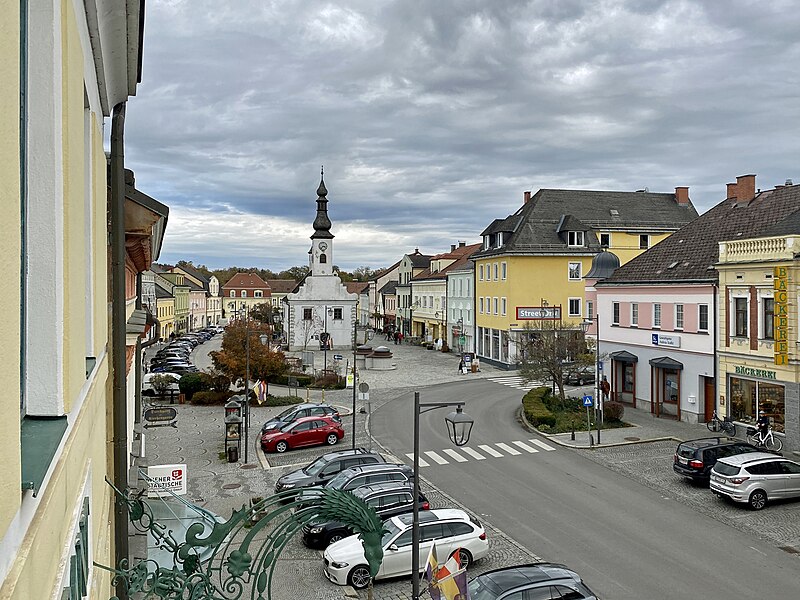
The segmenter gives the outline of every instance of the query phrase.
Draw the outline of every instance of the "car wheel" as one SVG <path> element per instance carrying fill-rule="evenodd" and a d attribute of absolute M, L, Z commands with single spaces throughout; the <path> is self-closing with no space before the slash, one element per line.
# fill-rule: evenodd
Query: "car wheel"
<path fill-rule="evenodd" d="M 358 590 L 367 588 L 370 578 L 369 568 L 365 565 L 358 565 L 351 570 L 348 576 L 348 581 L 353 588 Z"/>
<path fill-rule="evenodd" d="M 335 542 L 339 541 L 345 537 L 346 537 L 344 533 L 340 532 L 334 532 L 327 538 L 326 545 L 327 546 Z"/>
<path fill-rule="evenodd" d="M 767 497 L 766 493 L 762 490 L 755 490 L 750 496 L 748 502 L 750 507 L 754 510 L 759 510 L 763 509 L 766 505 L 767 501 Z"/>
<path fill-rule="evenodd" d="M 473 559 L 471 553 L 467 550 L 463 548 L 458 549 L 459 557 L 462 568 L 466 569 L 471 564 Z"/>
<path fill-rule="evenodd" d="M 284 441 L 279 441 L 276 445 L 275 449 L 277 453 L 281 453 L 285 452 L 288 448 L 288 444 Z"/>
<path fill-rule="evenodd" d="M 326 440 L 328 445 L 336 445 L 339 439 L 337 435 L 332 433 L 328 435 Z"/>

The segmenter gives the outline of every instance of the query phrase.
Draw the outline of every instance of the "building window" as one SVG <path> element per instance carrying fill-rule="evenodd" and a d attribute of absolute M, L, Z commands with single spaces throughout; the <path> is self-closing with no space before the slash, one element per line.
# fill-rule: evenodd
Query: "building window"
<path fill-rule="evenodd" d="M 584 246 L 584 232 L 580 231 L 568 231 L 568 246 L 576 247 L 580 247 Z"/>
<path fill-rule="evenodd" d="M 342 320 L 343 316 L 343 309 L 340 307 L 334 307 L 333 310 L 333 319 L 336 320 Z"/>
<path fill-rule="evenodd" d="M 498 272 L 499 268 L 498 263 L 494 263 L 493 266 L 493 280 L 496 281 L 498 280 Z"/>
<path fill-rule="evenodd" d="M 675 329 L 682 330 L 684 327 L 684 304 L 675 304 Z"/>
<path fill-rule="evenodd" d="M 501 262 L 501 279 L 506 281 L 507 277 L 507 263 L 505 262 Z"/>
<path fill-rule="evenodd" d="M 493 314 L 496 315 L 498 314 L 498 308 L 499 304 L 498 301 L 498 297 L 494 297 L 493 300 Z"/>
<path fill-rule="evenodd" d="M 635 326 L 638 327 L 639 315 L 639 308 L 638 303 L 631 303 L 631 326 Z"/>
<path fill-rule="evenodd" d="M 601 247 L 609 248 L 611 245 L 611 234 L 609 233 L 601 233 L 600 236 L 600 243 Z"/>
<path fill-rule="evenodd" d="M 501 301 L 501 314 L 502 316 L 506 316 L 507 312 L 507 298 L 502 296 Z"/>
<path fill-rule="evenodd" d="M 581 280 L 581 272 L 582 262 L 568 262 L 568 278 L 570 281 Z"/>
<path fill-rule="evenodd" d="M 312 308 L 303 308 L 303 320 L 308 321 L 312 320 L 313 316 L 312 315 Z"/>
<path fill-rule="evenodd" d="M 620 302 L 612 302 L 612 325 L 619 325 L 620 321 Z"/>
<path fill-rule="evenodd" d="M 230 297 L 235 297 L 236 295 L 236 294 L 235 290 L 231 290 L 229 294 Z"/>
<path fill-rule="evenodd" d="M 734 377 L 729 377 L 729 398 L 731 414 L 734 420 L 742 421 L 751 423 L 757 419 L 759 411 L 763 410 L 770 419 L 776 432 L 785 432 L 785 398 L 786 394 L 784 386 L 775 384 Z"/>
<path fill-rule="evenodd" d="M 748 329 L 747 298 L 734 298 L 734 313 L 735 323 L 734 329 L 736 337 L 748 337 Z"/>
<path fill-rule="evenodd" d="M 482 281 L 484 280 L 484 265 L 480 264 L 482 265 L 479 265 L 479 280 Z"/>
<path fill-rule="evenodd" d="M 568 298 L 568 313 L 570 317 L 581 317 L 581 298 Z"/>
<path fill-rule="evenodd" d="M 263 292 L 260 290 L 256 290 L 254 293 L 254 297 L 257 298 L 262 298 L 263 296 Z"/>
<path fill-rule="evenodd" d="M 774 298 L 763 298 L 763 339 L 771 340 L 774 339 Z"/>
<path fill-rule="evenodd" d="M 326 264 L 327 262 L 327 258 L 326 254 L 322 253 L 324 254 L 320 254 L 319 260 L 320 264 Z"/>
<path fill-rule="evenodd" d="M 485 298 L 481 297 L 479 299 L 479 313 L 482 314 L 484 313 L 484 299 Z"/>
<path fill-rule="evenodd" d="M 643 234 L 639 236 L 639 248 L 642 249 L 648 249 L 650 245 L 649 235 L 647 234 Z"/>
<path fill-rule="evenodd" d="M 247 293 L 246 290 L 242 290 L 241 292 L 241 296 L 242 298 L 246 298 L 247 297 Z"/>
<path fill-rule="evenodd" d="M 700 304 L 698 307 L 698 331 L 708 331 L 709 325 L 709 313 L 707 304 Z"/>
<path fill-rule="evenodd" d="M 656 302 L 653 306 L 653 328 L 661 328 L 661 304 Z"/>
<path fill-rule="evenodd" d="M 587 301 L 586 304 L 586 315 L 588 320 L 593 320 L 594 318 L 594 302 L 592 301 Z"/>

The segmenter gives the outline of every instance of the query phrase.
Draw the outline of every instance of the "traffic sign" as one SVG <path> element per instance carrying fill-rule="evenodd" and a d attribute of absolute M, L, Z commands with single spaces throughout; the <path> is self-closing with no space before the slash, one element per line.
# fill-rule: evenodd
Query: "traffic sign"
<path fill-rule="evenodd" d="M 593 396 L 591 395 L 587 395 L 583 396 L 583 406 L 586 407 L 592 407 L 593 405 Z"/>
<path fill-rule="evenodd" d="M 333 358 L 335 359 L 333 360 L 342 360 L 343 358 L 343 356 L 339 354 L 334 354 Z"/>

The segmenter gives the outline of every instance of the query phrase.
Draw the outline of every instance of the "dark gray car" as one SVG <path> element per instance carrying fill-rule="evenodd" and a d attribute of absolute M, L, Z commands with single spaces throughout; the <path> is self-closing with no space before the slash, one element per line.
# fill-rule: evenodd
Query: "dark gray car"
<path fill-rule="evenodd" d="M 335 489 L 353 491 L 363 486 L 394 482 L 399 483 L 413 482 L 414 476 L 412 467 L 402 464 L 377 463 L 363 465 L 346 469 L 340 472 L 323 486 L 312 486 L 301 491 L 296 500 L 302 502 L 301 506 L 313 503 L 322 489 Z"/>
<path fill-rule="evenodd" d="M 598 600 L 597 596 L 584 584 L 580 576 L 575 572 L 563 565 L 550 563 L 536 563 L 498 569 L 486 572 L 470 580 L 468 587 L 468 597 L 472 600 L 520 600 L 525 599 L 540 600 L 556 598 L 564 600 Z"/>
<path fill-rule="evenodd" d="M 343 470 L 363 465 L 379 463 L 385 463 L 385 459 L 379 454 L 363 448 L 357 448 L 328 453 L 318 458 L 304 468 L 289 473 L 280 477 L 275 484 L 275 492 L 278 493 L 290 490 L 298 490 L 309 487 L 323 485 Z"/>

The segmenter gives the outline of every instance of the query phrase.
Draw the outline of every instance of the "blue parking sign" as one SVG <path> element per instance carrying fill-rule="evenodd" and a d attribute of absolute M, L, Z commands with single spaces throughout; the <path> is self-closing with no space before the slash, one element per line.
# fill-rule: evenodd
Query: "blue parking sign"
<path fill-rule="evenodd" d="M 583 406 L 586 407 L 592 407 L 593 405 L 593 396 L 591 395 L 587 395 L 583 396 Z"/>

